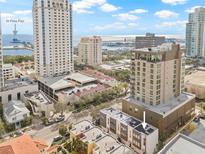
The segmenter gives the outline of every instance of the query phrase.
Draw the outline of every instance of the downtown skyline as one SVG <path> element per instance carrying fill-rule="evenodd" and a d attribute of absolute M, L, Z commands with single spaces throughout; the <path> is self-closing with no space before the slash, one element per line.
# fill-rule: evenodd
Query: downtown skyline
<path fill-rule="evenodd" d="M 157 34 L 170 35 L 176 35 L 185 38 L 185 25 L 188 20 L 188 14 L 195 8 L 199 6 L 204 6 L 202 0 L 153 0 L 153 4 L 151 6 L 148 0 L 72 0 L 73 8 L 74 37 L 78 38 L 85 35 L 142 35 L 147 32 L 152 32 Z M 18 23 L 17 26 L 20 34 L 33 34 L 32 13 L 32 0 L 24 0 L 20 1 L 14 0 L 0 0 L 0 8 L 2 15 L 2 28 L 3 34 L 11 34 L 13 30 L 13 23 L 9 23 L 7 19 L 18 19 L 25 21 L 22 23 Z"/>

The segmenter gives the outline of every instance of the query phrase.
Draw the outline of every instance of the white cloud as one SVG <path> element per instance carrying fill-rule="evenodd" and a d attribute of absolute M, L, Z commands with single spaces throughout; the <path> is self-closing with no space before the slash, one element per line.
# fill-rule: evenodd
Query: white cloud
<path fill-rule="evenodd" d="M 115 6 L 111 4 L 107 3 L 107 0 L 80 0 L 73 2 L 73 10 L 78 13 L 95 13 L 89 9 L 91 9 L 91 8 L 95 7 L 99 7 L 102 11 L 107 12 L 112 12 L 117 10 L 121 8 L 116 6 Z"/>
<path fill-rule="evenodd" d="M 135 15 L 127 13 L 121 13 L 119 14 L 113 15 L 114 18 L 115 16 L 118 20 L 125 21 L 129 20 L 130 21 L 134 21 L 138 19 L 139 18 Z"/>
<path fill-rule="evenodd" d="M 11 13 L 1 13 L 1 17 L 4 18 L 11 18 L 15 16 Z"/>
<path fill-rule="evenodd" d="M 191 13 L 195 11 L 195 9 L 202 7 L 204 7 L 205 9 L 205 6 L 195 6 L 191 8 L 186 10 L 185 12 Z"/>
<path fill-rule="evenodd" d="M 18 10 L 13 12 L 15 13 L 13 14 L 21 15 L 25 15 L 33 13 L 32 12 L 32 10 Z"/>
<path fill-rule="evenodd" d="M 139 25 L 136 23 L 128 23 L 128 26 L 133 27 L 137 27 Z"/>
<path fill-rule="evenodd" d="M 133 14 L 138 14 L 147 13 L 148 11 L 149 10 L 141 9 L 136 9 L 132 11 L 129 12 Z"/>
<path fill-rule="evenodd" d="M 112 12 L 116 11 L 120 9 L 121 8 L 108 3 L 106 3 L 104 4 L 99 8 L 103 11 L 106 12 Z"/>
<path fill-rule="evenodd" d="M 95 6 L 97 6 L 102 5 L 106 3 L 106 0 L 81 0 L 73 2 L 73 10 L 77 12 L 78 13 L 90 13 L 93 11 L 88 10 L 91 8 Z"/>
<path fill-rule="evenodd" d="M 173 17 L 177 17 L 178 15 L 178 13 L 167 10 L 162 10 L 157 12 L 154 14 L 160 18 L 164 18 L 165 19 Z"/>
<path fill-rule="evenodd" d="M 188 1 L 186 0 L 162 0 L 163 3 L 169 4 L 173 5 L 184 4 Z"/>
<path fill-rule="evenodd" d="M 6 0 L 0 0 L 0 3 L 6 3 L 8 1 Z"/>
<path fill-rule="evenodd" d="M 158 25 L 155 26 L 157 27 L 172 27 L 181 26 L 185 26 L 187 22 L 186 20 L 176 20 L 178 21 L 170 22 L 164 22 Z"/>

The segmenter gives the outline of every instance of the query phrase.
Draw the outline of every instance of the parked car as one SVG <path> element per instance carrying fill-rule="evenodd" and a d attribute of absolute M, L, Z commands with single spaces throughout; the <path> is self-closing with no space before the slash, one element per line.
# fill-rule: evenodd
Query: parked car
<path fill-rule="evenodd" d="M 198 117 L 196 117 L 196 119 L 195 117 L 193 121 L 197 123 L 200 122 L 200 118 Z"/>
<path fill-rule="evenodd" d="M 53 141 L 53 142 L 57 142 L 63 139 L 63 137 L 62 136 L 58 136 L 54 138 Z"/>
<path fill-rule="evenodd" d="M 205 114 L 201 115 L 200 116 L 201 119 L 205 119 Z"/>

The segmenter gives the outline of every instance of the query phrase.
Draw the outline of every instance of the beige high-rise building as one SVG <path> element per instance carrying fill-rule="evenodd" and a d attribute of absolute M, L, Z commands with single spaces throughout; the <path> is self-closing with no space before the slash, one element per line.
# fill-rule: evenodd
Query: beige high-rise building
<path fill-rule="evenodd" d="M 122 111 L 138 119 L 143 120 L 144 118 L 143 113 L 146 112 L 146 122 L 158 128 L 161 137 L 166 138 L 171 135 L 193 118 L 195 110 L 195 95 L 188 93 L 184 92 L 184 86 L 185 66 L 183 49 L 180 48 L 180 45 L 176 44 L 164 44 L 161 46 L 152 48 L 144 49 L 139 49 L 135 51 L 135 55 L 132 60 L 131 95 L 123 99 L 122 107 Z"/>
<path fill-rule="evenodd" d="M 2 89 L 4 85 L 3 72 L 2 68 L 3 66 L 3 48 L 2 50 L 3 46 L 2 43 L 2 39 L 1 24 L 1 13 L 0 16 L 0 92 L 1 90 Z"/>
<path fill-rule="evenodd" d="M 78 57 L 78 61 L 79 63 L 88 65 L 92 66 L 96 66 L 102 64 L 102 41 L 101 37 L 97 36 L 94 36 L 90 37 L 82 37 L 80 43 L 79 42 Z"/>
<path fill-rule="evenodd" d="M 33 14 L 34 36 L 34 49 L 35 65 L 36 73 L 40 76 L 55 76 L 63 74 L 67 74 L 73 71 L 74 64 L 73 59 L 73 55 L 72 32 L 72 7 L 68 0 L 33 0 Z"/>
<path fill-rule="evenodd" d="M 181 51 L 180 46 L 175 44 L 169 45 L 166 44 L 155 48 L 150 48 L 140 49 L 135 51 L 135 56 L 132 62 L 132 75 L 131 80 L 132 84 L 132 93 L 135 99 L 151 105 L 156 105 L 167 102 L 171 99 L 180 95 L 184 90 L 185 63 L 184 62 L 183 52 Z"/>

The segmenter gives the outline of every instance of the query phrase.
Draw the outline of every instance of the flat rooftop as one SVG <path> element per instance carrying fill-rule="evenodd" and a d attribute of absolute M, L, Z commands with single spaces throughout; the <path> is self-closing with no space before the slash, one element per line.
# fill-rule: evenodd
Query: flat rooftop
<path fill-rule="evenodd" d="M 84 135 L 84 137 L 80 139 L 84 142 L 90 142 L 88 143 L 93 142 L 94 142 L 99 139 L 105 136 L 105 135 L 101 129 L 96 127 L 94 127 L 83 133 Z"/>
<path fill-rule="evenodd" d="M 90 77 L 80 73 L 73 73 L 65 78 L 72 80 L 81 84 L 83 84 L 91 82 L 96 81 L 96 79 L 92 77 Z"/>
<path fill-rule="evenodd" d="M 154 106 L 153 106 L 149 104 L 144 103 L 135 99 L 132 97 L 125 98 L 124 100 L 129 102 L 143 107 L 147 109 L 157 113 L 165 117 L 166 116 L 168 115 L 177 109 L 184 105 L 196 97 L 195 96 L 194 94 L 186 93 L 181 93 L 181 95 L 172 99 L 169 101 L 163 104 L 158 105 Z"/>
<path fill-rule="evenodd" d="M 187 153 L 192 154 L 205 154 L 205 145 L 201 144 L 201 143 L 194 140 L 184 135 L 180 134 L 177 136 L 166 145 L 158 154 L 189 154 Z"/>
<path fill-rule="evenodd" d="M 45 84 L 55 90 L 59 90 L 69 88 L 75 87 L 77 83 L 78 84 L 84 84 L 96 81 L 96 79 L 79 73 L 73 73 L 69 75 L 65 75 L 54 77 L 46 77 L 46 78 L 44 77 L 40 78 L 39 81 Z"/>
<path fill-rule="evenodd" d="M 140 121 L 140 120 L 130 116 L 125 113 L 122 112 L 112 108 L 107 108 L 109 109 L 105 109 L 101 110 L 101 113 L 103 113 L 110 116 L 110 117 L 119 121 L 125 125 L 132 127 L 133 129 L 144 134 L 148 135 L 152 133 L 156 130 L 158 129 L 156 128 L 155 127 L 148 124 L 147 123 L 145 130 L 142 125 L 142 121 Z"/>
<path fill-rule="evenodd" d="M 90 121 L 84 120 L 80 122 L 75 124 L 74 126 L 73 124 L 73 129 L 71 129 L 71 132 L 76 135 L 81 134 L 79 133 L 83 133 L 94 127 Z"/>
<path fill-rule="evenodd" d="M 6 91 L 15 89 L 21 87 L 32 85 L 37 85 L 37 83 L 32 80 L 28 78 L 19 78 L 17 79 L 7 80 L 5 81 L 5 85 L 0 91 L 0 92 L 2 91 Z"/>
<path fill-rule="evenodd" d="M 36 103 L 36 105 L 43 104 L 47 104 L 45 105 L 49 104 L 53 104 L 52 103 L 43 92 L 39 91 L 38 92 L 34 92 L 23 95 L 28 99 L 34 103 Z"/>
<path fill-rule="evenodd" d="M 192 74 L 188 75 L 185 76 L 185 81 L 186 85 L 194 85 L 199 87 L 203 87 L 204 89 L 205 85 L 205 71 L 197 70 L 198 71 L 194 71 Z"/>
<path fill-rule="evenodd" d="M 117 148 L 120 147 L 120 143 L 119 143 L 112 137 L 108 135 L 100 139 L 95 142 L 97 146 L 96 147 L 94 150 L 97 154 L 109 154 Z"/>
<path fill-rule="evenodd" d="M 174 44 L 170 43 L 165 43 L 161 45 L 156 47 L 147 48 L 135 49 L 134 51 L 138 52 L 136 51 L 143 52 L 151 52 L 155 53 L 153 52 L 158 53 L 168 52 L 172 51 L 172 45 Z"/>
<path fill-rule="evenodd" d="M 134 151 L 127 147 L 123 145 L 122 145 L 116 149 L 109 154 L 136 154 Z"/>

